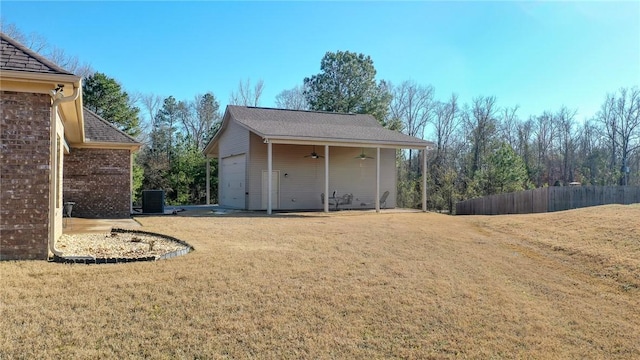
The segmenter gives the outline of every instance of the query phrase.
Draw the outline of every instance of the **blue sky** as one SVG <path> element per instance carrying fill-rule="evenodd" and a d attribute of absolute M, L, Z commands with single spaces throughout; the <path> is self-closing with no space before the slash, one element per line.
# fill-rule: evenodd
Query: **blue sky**
<path fill-rule="evenodd" d="M 16 2 L 3 0 L 0 4 L 0 13 L 5 23 L 13 23 L 26 33 L 34 32 L 44 35 L 50 43 L 89 63 L 97 70 L 117 79 L 130 92 L 154 93 L 164 97 L 172 95 L 181 100 L 190 100 L 197 94 L 212 91 L 224 107 L 241 79 L 263 80 L 265 85 L 261 106 L 273 106 L 277 93 L 302 83 L 303 79 L 319 72 L 320 60 L 327 51 L 347 50 L 371 55 L 377 70 L 377 77 L 398 84 L 406 79 L 433 85 L 438 99 L 445 100 L 454 91 L 464 103 L 477 96 L 496 96 L 499 106 L 521 106 L 518 115 L 522 118 L 548 110 L 555 111 L 563 105 L 578 110 L 578 121 L 593 116 L 608 93 L 623 87 L 640 86 L 640 2 L 267 2 Z"/>

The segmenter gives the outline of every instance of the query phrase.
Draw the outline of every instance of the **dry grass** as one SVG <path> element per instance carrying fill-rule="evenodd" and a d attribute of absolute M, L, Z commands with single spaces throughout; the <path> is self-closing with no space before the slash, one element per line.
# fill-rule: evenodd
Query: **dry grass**
<path fill-rule="evenodd" d="M 640 358 L 640 205 L 602 207 L 539 215 L 484 217 L 460 217 L 415 213 L 381 214 L 350 213 L 260 217 L 139 218 L 145 229 L 184 239 L 197 249 L 192 254 L 167 261 L 110 265 L 66 265 L 38 262 L 0 262 L 0 358 L 250 358 Z"/>

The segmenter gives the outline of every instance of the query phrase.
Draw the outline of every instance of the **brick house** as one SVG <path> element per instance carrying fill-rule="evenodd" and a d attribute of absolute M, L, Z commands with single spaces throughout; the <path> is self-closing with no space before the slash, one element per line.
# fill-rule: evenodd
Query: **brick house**
<path fill-rule="evenodd" d="M 55 253 L 55 241 L 62 233 L 63 205 L 65 201 L 76 201 L 78 211 L 73 214 L 89 217 L 129 217 L 131 204 L 131 162 L 133 152 L 139 148 L 140 144 L 83 107 L 82 98 L 81 78 L 61 68 L 7 36 L 0 33 L 0 260 L 27 259 L 47 259 L 50 253 Z"/>
<path fill-rule="evenodd" d="M 132 211 L 131 180 L 132 153 L 141 146 L 138 142 L 85 107 L 83 112 L 85 135 L 85 142 L 71 145 L 71 151 L 64 158 L 64 175 L 63 198 L 65 202 L 70 201 L 75 203 L 73 210 L 73 216 L 89 218 L 128 218 Z"/>

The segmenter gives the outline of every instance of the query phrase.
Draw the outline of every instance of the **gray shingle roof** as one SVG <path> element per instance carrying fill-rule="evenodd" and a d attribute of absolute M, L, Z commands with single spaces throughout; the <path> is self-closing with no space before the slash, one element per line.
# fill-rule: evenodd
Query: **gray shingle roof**
<path fill-rule="evenodd" d="M 10 70 L 49 74 L 74 75 L 65 70 L 33 51 L 21 44 L 4 33 L 0 33 L 0 69 L 5 70 Z"/>
<path fill-rule="evenodd" d="M 303 140 L 307 139 L 333 141 L 349 143 L 373 143 L 414 146 L 429 146 L 430 142 L 384 128 L 379 123 L 372 115 L 292 110 L 236 106 L 228 106 L 229 115 L 236 121 L 258 135 L 265 138 L 296 139 Z"/>
<path fill-rule="evenodd" d="M 113 125 L 93 112 L 83 107 L 85 137 L 86 143 L 112 143 L 132 145 L 140 145 L 135 139 L 118 129 Z"/>

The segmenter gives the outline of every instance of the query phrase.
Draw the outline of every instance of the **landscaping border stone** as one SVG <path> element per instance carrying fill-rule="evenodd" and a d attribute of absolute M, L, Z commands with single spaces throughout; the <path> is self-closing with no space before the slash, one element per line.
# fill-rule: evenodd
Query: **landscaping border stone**
<path fill-rule="evenodd" d="M 93 264 L 109 264 L 124 263 L 146 261 L 153 261 L 172 258 L 188 254 L 190 252 L 195 250 L 195 248 L 186 242 L 171 236 L 150 232 L 138 230 L 131 230 L 127 229 L 113 228 L 110 233 L 131 233 L 147 235 L 158 237 L 181 244 L 181 245 L 186 246 L 182 249 L 170 252 L 160 256 L 152 256 L 133 258 L 116 257 L 102 258 L 97 258 L 89 256 L 59 256 L 54 254 L 52 261 L 60 263 Z"/>

